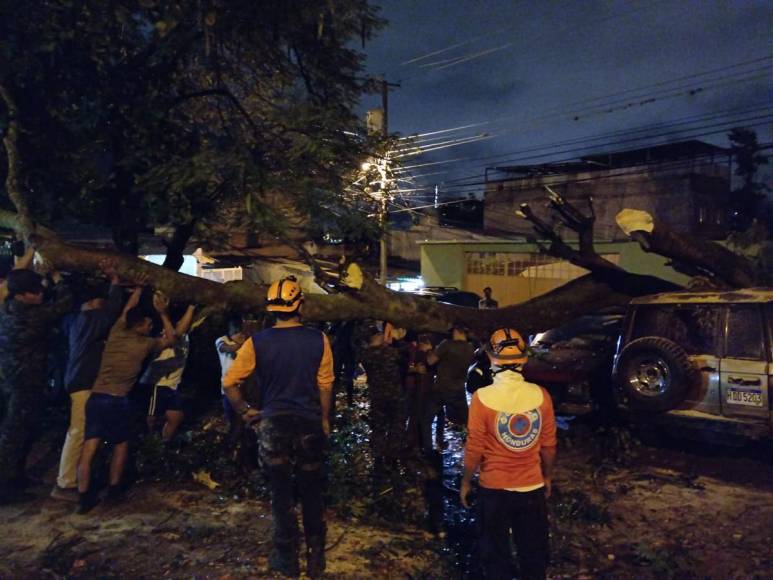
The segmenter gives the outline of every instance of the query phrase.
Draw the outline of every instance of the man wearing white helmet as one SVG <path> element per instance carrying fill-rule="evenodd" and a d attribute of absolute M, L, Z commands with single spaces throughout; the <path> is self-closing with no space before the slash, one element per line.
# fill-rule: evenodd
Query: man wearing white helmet
<path fill-rule="evenodd" d="M 548 557 L 548 527 L 546 498 L 550 497 L 553 469 L 556 453 L 556 423 L 551 398 L 545 389 L 524 379 L 521 370 L 527 359 L 525 343 L 519 333 L 513 329 L 503 328 L 493 333 L 486 348 L 494 373 L 493 384 L 476 391 L 472 398 L 468 423 L 468 438 L 465 446 L 464 471 L 460 492 L 461 502 L 468 508 L 472 476 L 480 467 L 480 493 L 479 512 L 481 557 L 487 578 L 512 578 L 510 551 L 510 529 L 513 534 L 518 554 L 520 577 L 528 579 L 545 579 Z"/>

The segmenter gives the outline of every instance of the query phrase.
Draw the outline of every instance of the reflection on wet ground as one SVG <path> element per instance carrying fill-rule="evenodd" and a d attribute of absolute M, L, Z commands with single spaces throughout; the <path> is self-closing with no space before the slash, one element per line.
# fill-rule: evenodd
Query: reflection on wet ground
<path fill-rule="evenodd" d="M 475 493 L 472 497 L 473 505 L 472 509 L 467 509 L 462 506 L 458 495 L 463 469 L 463 442 L 459 432 L 454 430 L 446 430 L 447 449 L 443 452 L 442 461 L 443 466 L 442 485 L 442 514 L 446 548 L 453 560 L 460 577 L 479 576 L 479 560 L 477 544 Z"/>

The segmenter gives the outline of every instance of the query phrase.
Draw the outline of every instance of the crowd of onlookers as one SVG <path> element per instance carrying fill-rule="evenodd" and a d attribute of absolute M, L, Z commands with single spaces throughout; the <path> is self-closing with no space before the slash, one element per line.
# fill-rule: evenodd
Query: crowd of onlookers
<path fill-rule="evenodd" d="M 59 273 L 39 265 L 33 270 L 33 249 L 26 251 L 2 285 L 4 307 L 0 313 L 0 335 L 2 366 L 2 426 L 0 432 L 0 500 L 22 499 L 27 481 L 24 466 L 49 398 L 53 365 L 70 400 L 69 422 L 52 497 L 79 503 L 78 511 L 86 513 L 99 501 L 91 483 L 94 458 L 103 442 L 113 445 L 108 478 L 107 498 L 118 501 L 124 491 L 129 441 L 136 438 L 137 425 L 132 422 L 137 399 L 146 402 L 146 432 L 170 444 L 185 418 L 179 390 L 191 345 L 188 336 L 195 314 L 194 305 L 170 305 L 168 299 L 148 287 L 146 276 L 122 281 L 110 259 L 101 264 L 104 282 L 73 277 L 67 284 Z M 458 426 L 467 423 L 467 402 L 464 386 L 473 351 L 465 328 L 458 326 L 444 339 L 394 328 L 390 323 L 343 321 L 325 327 L 331 337 L 337 389 L 350 407 L 354 401 L 354 384 L 357 374 L 367 373 L 371 420 L 378 428 L 371 441 L 377 456 L 395 456 L 408 450 L 433 451 L 432 425 L 435 421 L 435 447 L 444 448 L 443 430 L 446 418 Z M 232 316 L 226 321 L 227 331 L 215 344 L 224 378 L 247 336 L 241 316 Z M 50 339 L 57 328 L 65 355 L 51 357 Z M 223 410 L 230 425 L 239 421 L 221 387 Z"/>
<path fill-rule="evenodd" d="M 518 547 L 521 568 L 526 577 L 545 578 L 548 530 L 546 500 L 550 495 L 556 443 L 554 410 L 548 391 L 525 380 L 521 371 L 528 358 L 526 343 L 514 328 L 499 328 L 475 349 L 467 328 L 455 323 L 447 337 L 412 333 L 382 321 L 341 321 L 328 326 L 326 334 L 302 324 L 303 293 L 295 277 L 287 277 L 272 283 L 267 292 L 266 309 L 273 322 L 265 328 L 247 328 L 239 316 L 227 320 L 227 332 L 213 344 L 220 359 L 222 406 L 229 424 L 253 425 L 259 435 L 259 454 L 270 481 L 275 529 L 271 568 L 298 575 L 298 527 L 294 509 L 293 480 L 302 501 L 308 575 L 319 578 L 325 569 L 324 469 L 326 438 L 330 435 L 336 389 L 349 408 L 356 404 L 355 377 L 366 372 L 371 426 L 370 442 L 376 467 L 413 452 L 430 456 L 445 446 L 443 430 L 446 420 L 468 431 L 460 493 L 461 502 L 469 508 L 472 476 L 480 470 L 480 548 L 489 577 L 509 577 L 511 533 Z M 195 326 L 196 306 L 184 304 L 171 305 L 168 298 L 149 287 L 146 275 L 121 280 L 114 260 L 106 259 L 99 265 L 106 282 L 74 278 L 68 282 L 52 268 L 33 269 L 34 251 L 27 249 L 0 285 L 0 403 L 0 504 L 25 499 L 27 456 L 45 418 L 50 366 L 59 367 L 70 401 L 70 417 L 52 498 L 77 502 L 77 513 L 86 514 L 100 501 L 93 471 L 98 450 L 105 443 L 112 445 L 105 502 L 120 502 L 126 490 L 129 443 L 138 436 L 132 392 L 145 392 L 144 433 L 170 446 L 184 418 L 180 389 L 190 351 L 189 331 Z M 49 339 L 59 327 L 67 344 L 65 361 L 49 356 Z M 479 309 L 498 307 L 488 287 Z M 251 377 L 257 381 L 256 393 L 244 392 Z M 466 392 L 474 393 L 469 408 Z"/>

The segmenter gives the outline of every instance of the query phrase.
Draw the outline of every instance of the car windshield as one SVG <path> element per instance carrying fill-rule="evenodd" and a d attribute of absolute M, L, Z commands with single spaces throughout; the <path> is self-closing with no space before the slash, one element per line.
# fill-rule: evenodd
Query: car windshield
<path fill-rule="evenodd" d="M 717 354 L 716 343 L 719 315 L 719 309 L 712 305 L 647 305 L 637 308 L 634 316 L 631 340 L 643 337 L 659 337 L 668 339 L 683 347 L 688 354 Z"/>

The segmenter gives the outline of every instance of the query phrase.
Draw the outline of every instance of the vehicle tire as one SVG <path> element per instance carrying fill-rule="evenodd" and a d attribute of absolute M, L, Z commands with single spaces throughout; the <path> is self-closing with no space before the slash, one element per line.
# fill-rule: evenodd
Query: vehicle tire
<path fill-rule="evenodd" d="M 673 409 L 684 400 L 689 390 L 699 379 L 699 372 L 690 361 L 686 352 L 681 346 L 667 339 L 655 337 L 645 337 L 633 341 L 624 347 L 619 357 L 615 379 L 628 398 L 633 411 L 663 412 Z"/>

